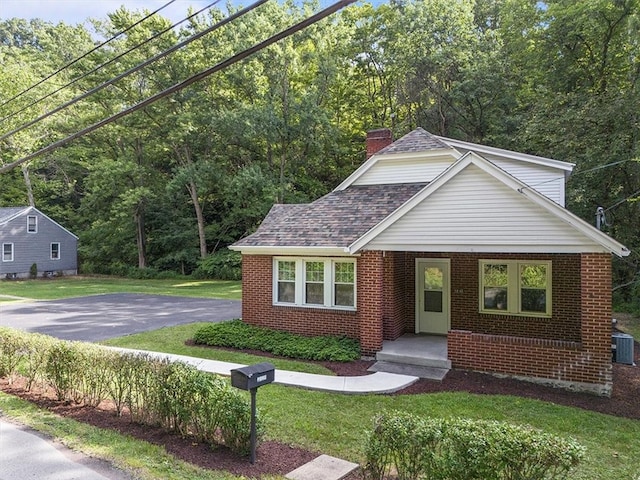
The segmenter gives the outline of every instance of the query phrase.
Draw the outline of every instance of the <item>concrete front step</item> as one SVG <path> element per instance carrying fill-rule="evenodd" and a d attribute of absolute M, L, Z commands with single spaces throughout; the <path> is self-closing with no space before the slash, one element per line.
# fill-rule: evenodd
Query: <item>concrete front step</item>
<path fill-rule="evenodd" d="M 376 353 L 376 360 L 381 361 L 394 363 L 436 368 L 447 369 L 451 369 L 451 361 L 444 358 L 432 358 L 421 356 L 400 354 L 398 353 L 388 353 L 383 351 Z"/>
<path fill-rule="evenodd" d="M 424 366 L 402 363 L 398 363 L 386 361 L 378 361 L 367 370 L 374 372 L 382 372 L 399 374 L 413 376 L 421 378 L 442 381 L 449 371 L 449 368 L 441 368 L 429 366 Z"/>

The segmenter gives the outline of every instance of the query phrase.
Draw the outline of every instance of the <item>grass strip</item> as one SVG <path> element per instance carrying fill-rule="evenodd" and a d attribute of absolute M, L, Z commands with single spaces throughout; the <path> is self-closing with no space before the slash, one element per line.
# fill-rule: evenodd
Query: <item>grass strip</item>
<path fill-rule="evenodd" d="M 113 465 L 137 478 L 144 480 L 160 479 L 173 480 L 235 480 L 241 478 L 221 471 L 209 471 L 180 460 L 167 453 L 163 448 L 110 430 L 102 429 L 56 415 L 46 410 L 40 409 L 29 402 L 7 394 L 0 392 L 0 410 L 3 416 L 28 426 L 50 437 L 58 440 L 73 450 L 108 461 Z"/>
<path fill-rule="evenodd" d="M 116 293 L 139 293 L 159 295 L 168 295 L 203 298 L 241 299 L 241 283 L 237 281 L 203 280 L 194 280 L 188 277 L 184 277 L 169 279 L 131 279 L 116 277 L 74 277 L 70 276 L 52 279 L 0 280 L 0 290 L 3 295 L 7 295 L 39 300 L 50 300 L 92 295 Z"/>

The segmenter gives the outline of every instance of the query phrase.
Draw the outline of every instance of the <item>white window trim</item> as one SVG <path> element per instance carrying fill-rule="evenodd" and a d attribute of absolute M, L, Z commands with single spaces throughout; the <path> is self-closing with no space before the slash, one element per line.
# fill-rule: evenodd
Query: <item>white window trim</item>
<path fill-rule="evenodd" d="M 352 258 L 334 257 L 273 257 L 272 292 L 272 299 L 273 305 L 282 306 L 292 306 L 310 308 L 317 308 L 341 310 L 354 311 L 357 309 L 357 264 L 356 259 Z M 349 306 L 335 305 L 335 263 L 352 263 L 354 266 L 354 306 Z M 305 265 L 306 262 L 324 262 L 324 304 L 309 304 L 305 303 L 305 288 L 306 284 Z M 295 302 L 279 302 L 277 297 L 278 293 L 278 261 L 295 262 Z"/>
<path fill-rule="evenodd" d="M 2 254 L 1 252 L 2 258 L 2 262 L 13 262 L 14 260 L 14 255 L 15 253 L 14 248 L 14 244 L 12 243 L 3 243 L 2 246 Z M 5 256 L 4 251 L 6 245 L 11 245 L 11 257 L 9 260 L 5 260 Z"/>
<path fill-rule="evenodd" d="M 552 297 L 553 293 L 552 282 L 552 260 L 512 260 L 490 259 L 481 259 L 479 262 L 479 312 L 487 314 L 548 318 L 552 318 Z M 520 269 L 520 265 L 547 265 L 546 312 L 534 312 L 522 311 L 521 303 L 520 282 L 519 273 Z M 515 292 L 515 294 L 510 294 L 506 310 L 488 309 L 484 308 L 484 286 L 483 282 L 484 272 L 484 266 L 489 264 L 502 265 L 507 265 L 508 283 L 507 285 L 510 291 Z"/>
<path fill-rule="evenodd" d="M 50 247 L 50 259 L 53 260 L 60 260 L 61 256 L 61 246 L 60 242 L 51 242 Z M 58 246 L 57 251 L 58 255 L 57 257 L 53 257 L 53 246 L 56 245 Z"/>
<path fill-rule="evenodd" d="M 27 233 L 37 233 L 38 229 L 38 217 L 35 215 L 28 215 L 27 218 Z M 33 231 L 29 229 L 30 225 L 30 223 L 29 221 L 32 217 L 34 220 L 34 225 L 35 229 Z"/>

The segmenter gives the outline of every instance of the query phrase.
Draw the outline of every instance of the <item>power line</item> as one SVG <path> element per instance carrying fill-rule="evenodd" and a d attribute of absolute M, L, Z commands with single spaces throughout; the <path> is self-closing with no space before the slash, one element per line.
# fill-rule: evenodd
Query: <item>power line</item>
<path fill-rule="evenodd" d="M 603 210 L 606 211 L 604 212 L 609 211 L 618 206 L 626 202 L 632 198 L 637 196 L 640 195 L 640 190 L 638 190 L 625 198 L 617 202 L 611 206 Z"/>
<path fill-rule="evenodd" d="M 218 28 L 231 20 L 225 19 L 217 24 L 204 30 L 175 45 L 169 49 L 128 70 L 106 82 L 45 113 L 38 117 L 0 136 L 0 141 L 16 133 L 29 127 L 95 93 L 125 77 L 160 59 L 185 45 Z M 73 81 L 22 109 L 1 120 L 1 122 L 29 108 L 50 96 L 71 85 L 90 74 L 115 61 L 152 40 L 160 36 L 181 23 L 192 18 L 200 13 L 204 10 L 218 3 L 221 0 L 216 0 L 206 7 L 184 19 L 176 23 L 117 56 L 83 75 L 73 80 Z M 253 9 L 268 0 L 263 0 L 262 1 L 252 5 Z"/>
<path fill-rule="evenodd" d="M 230 66 L 287 37 L 323 19 L 348 5 L 353 3 L 357 0 L 340 0 L 323 10 L 251 47 L 242 51 L 215 65 L 196 74 L 181 82 L 150 97 L 143 101 L 107 118 L 37 151 L 9 164 L 0 167 L 0 174 L 8 171 L 36 157 L 56 149 L 72 141 L 149 105 L 188 86 Z"/>
<path fill-rule="evenodd" d="M 81 56 L 73 60 L 47 76 L 25 90 L 24 90 L 1 104 L 0 107 L 4 106 L 28 92 L 35 88 L 56 75 L 102 47 L 146 20 L 177 0 L 171 0 L 164 5 L 131 25 L 124 30 L 114 35 L 104 42 L 96 46 L 92 49 Z"/>

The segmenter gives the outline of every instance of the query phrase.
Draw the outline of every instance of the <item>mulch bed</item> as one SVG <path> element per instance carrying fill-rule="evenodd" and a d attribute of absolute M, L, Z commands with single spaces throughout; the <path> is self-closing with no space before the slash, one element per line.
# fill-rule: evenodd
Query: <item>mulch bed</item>
<path fill-rule="evenodd" d="M 6 379 L 1 379 L 0 386 L 2 391 L 28 400 L 59 415 L 67 417 L 99 427 L 111 429 L 165 447 L 167 451 L 176 457 L 207 469 L 222 470 L 251 478 L 259 478 L 265 475 L 284 475 L 317 457 L 320 452 L 313 452 L 275 441 L 264 441 L 258 446 L 256 463 L 251 465 L 247 457 L 241 457 L 222 447 L 213 448 L 208 445 L 195 443 L 190 439 L 160 429 L 134 424 L 127 416 L 115 417 L 113 408 L 105 403 L 96 409 L 56 401 L 52 391 L 25 391 L 20 380 L 9 386 Z M 616 416 L 640 420 L 640 368 L 621 364 L 613 364 L 614 386 L 612 396 L 607 398 L 582 393 L 578 393 L 480 373 L 452 369 L 442 382 L 422 380 L 393 395 L 408 395 L 450 391 L 462 391 L 476 394 L 497 395 L 511 395 L 536 399 Z M 374 362 L 361 360 L 347 363 L 329 362 L 319 362 L 339 375 L 348 376 L 369 374 L 366 369 Z M 640 345 L 635 342 L 635 362 L 640 366 Z M 360 474 L 351 474 L 350 480 L 358 479 Z"/>

